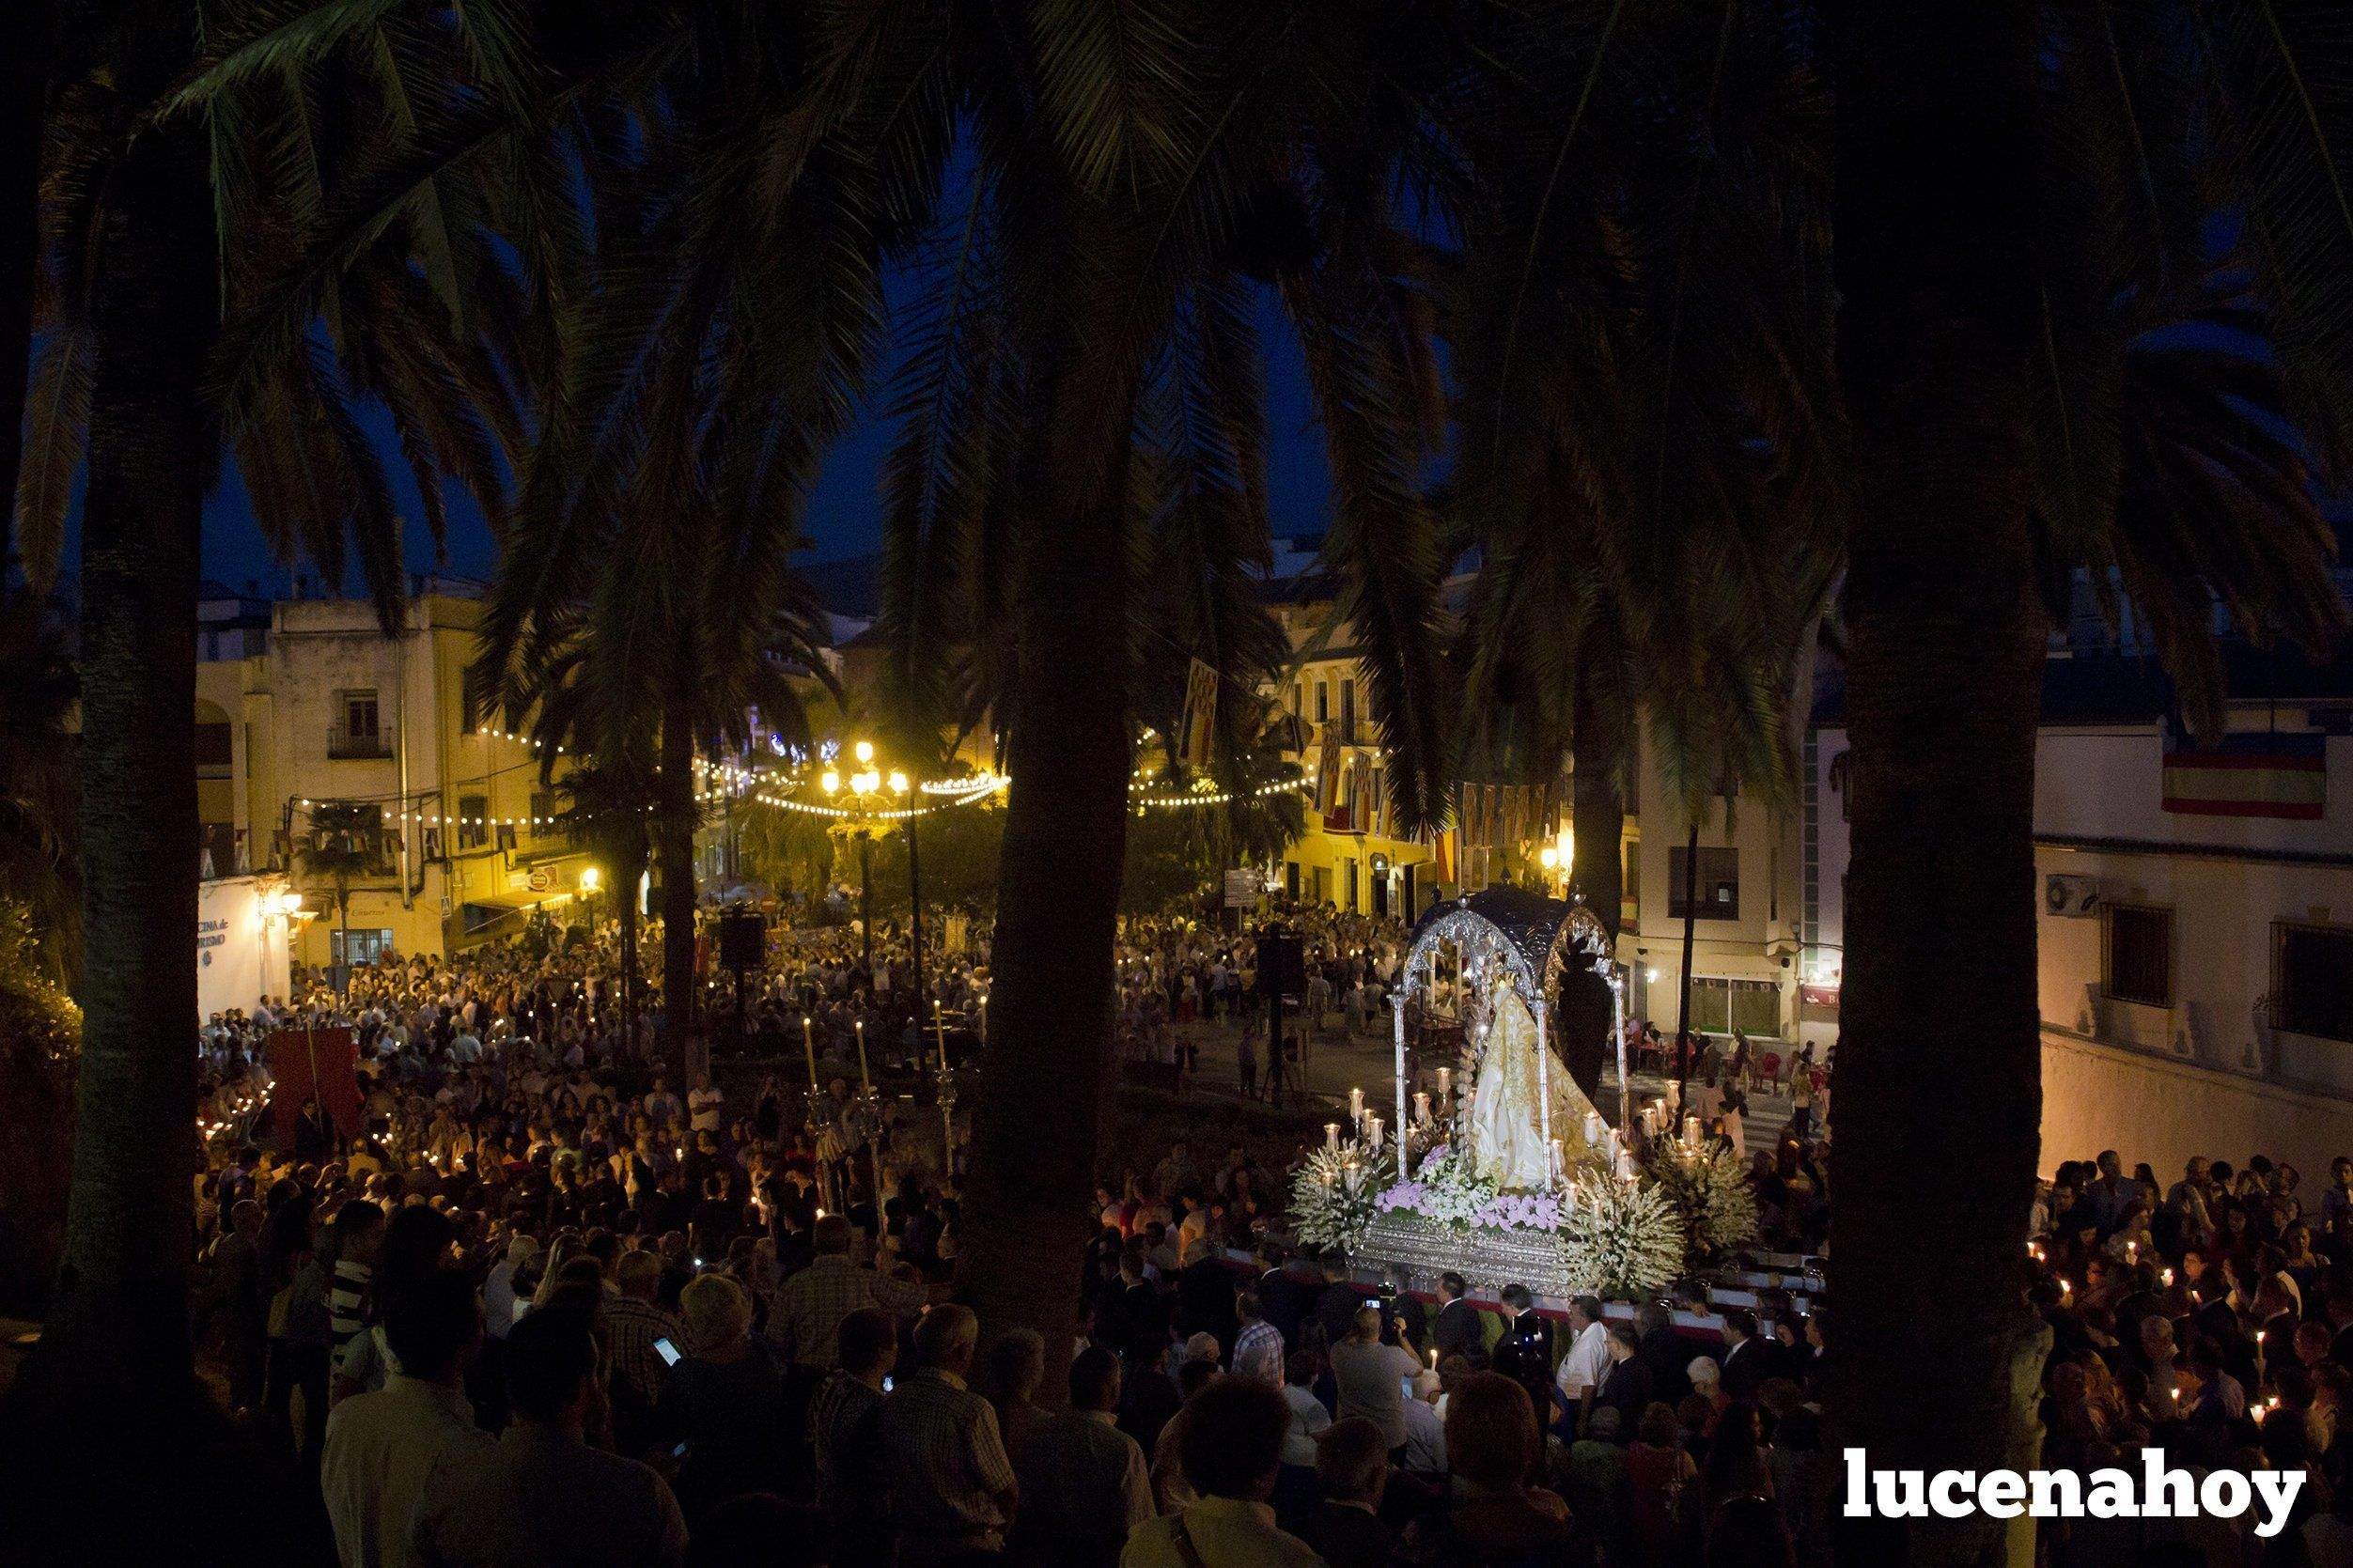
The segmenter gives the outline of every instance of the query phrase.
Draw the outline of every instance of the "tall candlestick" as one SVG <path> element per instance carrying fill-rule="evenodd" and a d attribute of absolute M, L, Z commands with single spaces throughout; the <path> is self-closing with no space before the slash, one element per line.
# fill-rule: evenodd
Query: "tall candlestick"
<path fill-rule="evenodd" d="M 804 1050 L 806 1054 L 810 1086 L 813 1094 L 818 1090 L 818 1079 L 814 1048 L 813 1021 L 805 1014 L 803 1019 L 804 1040 Z"/>
<path fill-rule="evenodd" d="M 934 998 L 935 1027 L 942 1071 L 947 1071 L 949 1066 L 948 1054 L 945 1047 L 943 1018 L 941 1000 Z"/>
<path fill-rule="evenodd" d="M 866 1052 L 864 1041 L 864 1019 L 855 1020 L 856 1040 L 863 1089 L 871 1090 L 871 1085 Z"/>

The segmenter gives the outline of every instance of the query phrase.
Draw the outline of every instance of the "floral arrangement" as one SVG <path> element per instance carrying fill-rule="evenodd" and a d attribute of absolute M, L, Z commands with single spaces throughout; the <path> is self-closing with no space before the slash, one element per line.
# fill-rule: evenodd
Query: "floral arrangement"
<path fill-rule="evenodd" d="M 1562 1206 L 1557 1194 L 1539 1192 L 1504 1192 L 1492 1181 L 1473 1173 L 1466 1161 L 1457 1160 L 1449 1145 L 1439 1144 L 1423 1158 L 1411 1179 L 1398 1183 L 1380 1193 L 1377 1202 L 1381 1212 L 1405 1211 L 1449 1228 L 1558 1230 L 1562 1222 Z"/>
<path fill-rule="evenodd" d="M 1754 1239 L 1758 1227 L 1758 1206 L 1744 1163 L 1726 1144 L 1694 1146 L 1675 1140 L 1655 1146 L 1647 1166 L 1648 1173 L 1680 1215 L 1694 1263 L 1709 1263 Z"/>
<path fill-rule="evenodd" d="M 1674 1281 L 1683 1269 L 1686 1233 L 1679 1211 L 1657 1185 L 1621 1182 L 1612 1178 L 1584 1175 L 1573 1187 L 1561 1227 L 1572 1275 L 1589 1281 L 1597 1294 L 1614 1298 L 1635 1298 L 1655 1294 Z"/>
<path fill-rule="evenodd" d="M 1388 1149 L 1375 1149 L 1360 1140 L 1348 1139 L 1334 1146 L 1316 1147 L 1293 1172 L 1289 1208 L 1297 1238 L 1305 1243 L 1324 1249 L 1353 1250 L 1379 1212 L 1378 1198 L 1389 1188 L 1395 1168 Z"/>

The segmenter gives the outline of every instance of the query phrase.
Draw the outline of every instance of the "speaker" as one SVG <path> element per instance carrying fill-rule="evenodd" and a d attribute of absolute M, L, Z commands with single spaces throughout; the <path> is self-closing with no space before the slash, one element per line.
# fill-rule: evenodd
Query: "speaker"
<path fill-rule="evenodd" d="M 718 919 L 719 955 L 722 967 L 731 970 L 745 970 L 763 967 L 766 955 L 766 921 L 758 911 L 747 908 L 731 908 L 722 912 Z"/>
<path fill-rule="evenodd" d="M 1270 934 L 1259 939 L 1257 948 L 1259 984 L 1262 994 L 1303 998 L 1305 987 L 1303 940 L 1298 935 Z"/>

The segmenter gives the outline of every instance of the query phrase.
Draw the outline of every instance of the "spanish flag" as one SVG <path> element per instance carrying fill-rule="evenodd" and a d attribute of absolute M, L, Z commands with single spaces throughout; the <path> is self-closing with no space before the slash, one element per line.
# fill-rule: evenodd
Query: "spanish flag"
<path fill-rule="evenodd" d="M 2162 767 L 2162 810 L 2174 814 L 2301 820 L 2320 820 L 2326 805 L 2326 737 L 2322 735 L 2257 733 L 2226 736 L 2202 745 L 2169 736 Z"/>

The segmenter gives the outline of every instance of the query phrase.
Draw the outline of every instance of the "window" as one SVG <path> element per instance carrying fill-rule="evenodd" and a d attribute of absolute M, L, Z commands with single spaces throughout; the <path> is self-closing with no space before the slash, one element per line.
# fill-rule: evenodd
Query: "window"
<path fill-rule="evenodd" d="M 530 811 L 532 818 L 531 832 L 534 838 L 553 836 L 559 831 L 554 821 L 555 810 L 554 797 L 552 792 L 534 792 L 530 798 Z"/>
<path fill-rule="evenodd" d="M 2286 1032 L 2353 1043 L 2353 927 L 2282 924 L 2277 926 L 2272 1009 L 2274 1026 Z"/>
<path fill-rule="evenodd" d="M 329 737 L 330 757 L 379 757 L 386 754 L 377 691 L 373 689 L 354 689 L 338 691 L 335 723 Z"/>
<path fill-rule="evenodd" d="M 1318 681 L 1316 688 L 1316 722 L 1320 724 L 1328 722 L 1330 718 L 1330 690 L 1328 682 Z"/>
<path fill-rule="evenodd" d="M 457 841 L 460 850 L 479 848 L 488 843 L 487 818 L 489 808 L 488 797 L 481 795 L 465 795 L 459 798 L 458 810 L 459 818 Z"/>
<path fill-rule="evenodd" d="M 354 928 L 348 931 L 337 929 L 330 931 L 331 961 L 335 965 L 378 965 L 390 958 L 393 951 L 393 931 L 389 928 Z"/>
<path fill-rule="evenodd" d="M 1698 852 L 1696 886 L 1697 908 L 1694 918 L 1701 920 L 1736 920 L 1739 918 L 1738 850 L 1733 847 L 1702 846 Z M 1679 846 L 1669 847 L 1669 918 L 1686 919 L 1687 847 Z"/>
<path fill-rule="evenodd" d="M 1342 737 L 1346 742 L 1354 743 L 1357 739 L 1355 721 L 1356 706 L 1356 692 L 1355 682 L 1351 679 L 1343 679 L 1340 687 Z"/>
<path fill-rule="evenodd" d="M 2107 995 L 2115 1000 L 2159 1008 L 2172 1006 L 2171 975 L 2173 912 L 2168 908 L 2111 905 L 2107 916 Z"/>

